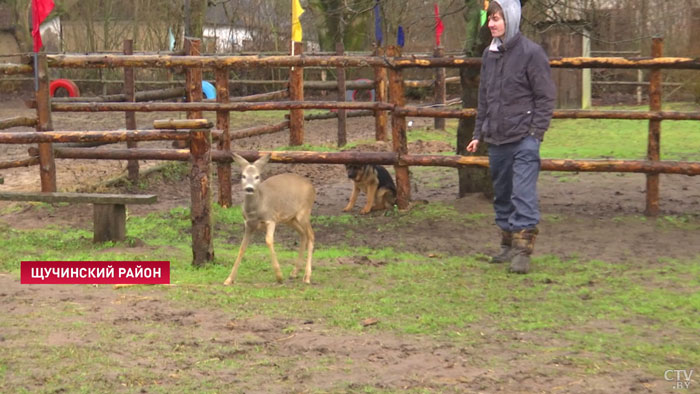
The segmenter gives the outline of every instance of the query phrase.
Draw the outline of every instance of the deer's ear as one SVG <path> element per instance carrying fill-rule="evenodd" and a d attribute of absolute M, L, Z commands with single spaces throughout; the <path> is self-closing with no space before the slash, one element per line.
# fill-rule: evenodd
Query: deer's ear
<path fill-rule="evenodd" d="M 271 153 L 267 153 L 254 162 L 253 165 L 260 171 L 261 171 L 263 167 L 267 164 L 271 156 Z"/>
<path fill-rule="evenodd" d="M 247 166 L 251 164 L 246 160 L 246 159 L 239 155 L 235 153 L 232 153 L 233 160 L 242 167 L 246 167 Z"/>

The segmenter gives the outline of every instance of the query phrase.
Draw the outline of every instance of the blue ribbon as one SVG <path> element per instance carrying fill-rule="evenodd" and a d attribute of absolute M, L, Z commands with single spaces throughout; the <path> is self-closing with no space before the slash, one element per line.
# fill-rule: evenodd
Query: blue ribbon
<path fill-rule="evenodd" d="M 383 39 L 383 34 L 381 26 L 381 18 L 379 4 L 379 0 L 376 0 L 376 3 L 374 7 L 374 13 L 375 35 L 375 39 L 377 43 L 377 46 L 381 46 Z"/>

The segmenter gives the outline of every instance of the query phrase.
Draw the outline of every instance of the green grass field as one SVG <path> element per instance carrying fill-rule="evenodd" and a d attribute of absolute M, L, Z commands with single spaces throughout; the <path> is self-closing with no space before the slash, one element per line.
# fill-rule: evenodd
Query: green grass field
<path fill-rule="evenodd" d="M 404 251 L 392 244 L 374 250 L 348 241 L 316 248 L 312 287 L 299 281 L 274 282 L 266 246 L 258 239 L 250 245 L 240 270 L 236 287 L 222 287 L 237 253 L 239 236 L 244 225 L 240 206 L 227 209 L 214 205 L 216 261 L 202 269 L 191 267 L 190 212 L 185 206 L 128 218 L 128 244 L 142 243 L 149 247 L 132 252 L 125 245 L 93 244 L 91 232 L 49 225 L 41 230 L 18 230 L 2 224 L 0 242 L 0 271 L 18 277 L 21 260 L 170 260 L 171 282 L 177 285 L 162 294 L 174 303 L 233 312 L 240 319 L 263 315 L 278 319 L 305 319 L 322 322 L 331 330 L 369 335 L 382 333 L 441 341 L 477 350 L 495 341 L 508 341 L 516 331 L 534 340 L 512 341 L 511 345 L 537 362 L 548 362 L 549 355 L 566 353 L 565 361 L 583 380 L 613 366 L 659 377 L 669 368 L 697 368 L 700 364 L 700 256 L 684 261 L 657 255 L 659 264 L 640 264 L 636 261 L 612 262 L 540 255 L 534 261 L 544 268 L 525 276 L 508 275 L 503 268 L 483 263 L 484 255 L 435 257 Z M 201 380 L 182 371 L 177 382 L 150 384 L 163 378 L 151 376 L 146 369 L 135 371 L 117 368 L 111 356 L 79 347 L 49 347 L 43 341 L 50 336 L 51 327 L 32 327 L 32 332 L 38 335 L 36 346 L 0 352 L 0 392 L 23 391 L 2 383 L 11 373 L 15 382 L 34 378 L 21 366 L 38 365 L 47 370 L 61 364 L 60 377 L 45 377 L 43 392 L 104 392 L 113 390 L 113 382 L 104 382 L 95 375 L 108 372 L 132 392 L 143 386 L 156 392 L 191 391 L 226 392 L 230 387 L 221 386 L 213 376 Z M 542 157 L 642 159 L 645 155 L 646 121 L 554 120 L 542 148 Z M 670 160 L 700 160 L 700 129 L 697 122 L 666 122 L 662 126 L 662 158 Z M 423 227 L 450 220 L 486 226 L 492 219 L 488 214 L 459 214 L 451 205 L 432 203 L 396 217 L 396 227 Z M 64 322 L 75 312 L 48 308 L 40 309 L 43 319 L 55 320 L 59 329 L 100 336 L 105 341 L 118 336 L 114 327 Z M 315 231 L 362 231 L 373 226 L 370 218 L 345 214 L 313 217 Z M 285 365 L 285 360 L 213 360 L 202 350 L 192 349 L 196 356 L 218 365 L 212 368 L 244 369 L 249 372 L 275 365 Z M 654 219 L 659 226 L 697 232 L 700 225 L 696 216 L 668 216 Z M 449 121 L 447 131 L 416 130 L 409 133 L 409 139 L 440 140 L 454 144 L 456 121 Z M 289 274 L 295 250 L 277 245 L 284 276 Z M 20 322 L 30 324 L 33 316 L 16 316 L 12 319 L 0 319 L 0 335 Z M 338 392 L 396 392 L 400 390 L 348 386 L 341 386 Z M 178 335 L 154 325 L 153 338 L 127 337 L 134 341 L 158 342 L 158 335 Z M 501 369 L 505 362 L 496 355 L 484 355 L 484 368 Z M 375 264 L 338 264 L 339 259 L 352 259 L 363 257 Z M 145 354 L 153 363 L 168 349 L 158 348 Z M 360 323 L 370 316 L 380 323 L 366 327 Z M 326 372 L 325 360 L 321 357 L 314 368 Z M 186 172 L 172 168 L 167 176 L 180 177 Z M 32 209 L 53 209 L 49 204 L 37 204 Z M 621 216 L 615 220 L 640 220 L 635 217 Z M 138 295 L 139 287 L 126 291 Z M 328 147 L 305 147 L 309 149 L 332 149 Z M 562 220 L 553 216 L 544 220 Z"/>

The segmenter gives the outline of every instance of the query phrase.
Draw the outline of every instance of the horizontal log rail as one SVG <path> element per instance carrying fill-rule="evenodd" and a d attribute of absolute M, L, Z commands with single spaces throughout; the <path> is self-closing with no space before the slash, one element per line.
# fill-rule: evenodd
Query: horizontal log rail
<path fill-rule="evenodd" d="M 231 102 L 247 102 L 264 101 L 275 100 L 289 97 L 289 90 L 279 90 L 271 92 L 239 97 L 230 97 L 229 100 Z"/>
<path fill-rule="evenodd" d="M 385 67 L 392 68 L 481 67 L 481 58 L 463 57 L 399 57 L 395 58 L 363 56 L 210 56 L 124 55 L 47 55 L 49 67 L 60 68 L 114 68 L 131 67 L 164 68 L 176 67 L 225 68 L 292 67 Z M 643 69 L 657 68 L 672 69 L 700 69 L 700 58 L 676 57 L 660 57 L 656 58 L 636 57 L 629 58 L 619 57 L 561 57 L 550 59 L 550 65 L 554 67 L 577 68 L 610 68 Z M 19 73 L 18 69 L 27 72 L 23 66 L 14 65 L 15 67 L 6 66 L 0 70 L 4 74 Z"/>
<path fill-rule="evenodd" d="M 37 123 L 36 117 L 14 117 L 0 120 L 0 130 L 6 129 L 14 127 L 35 127 Z"/>
<path fill-rule="evenodd" d="M 135 92 L 135 101 L 139 102 L 157 100 L 181 97 L 185 98 L 186 91 L 184 87 L 177 87 L 173 88 Z M 115 95 L 95 96 L 67 97 L 56 97 L 52 98 L 52 102 L 121 102 L 128 101 L 125 94 L 113 94 Z"/>
<path fill-rule="evenodd" d="M 119 131 L 55 131 L 33 132 L 14 132 L 0 133 L 0 144 L 19 144 L 42 143 L 79 142 L 100 142 L 111 143 L 129 141 L 183 140 L 190 139 L 189 131 L 183 130 L 121 130 Z"/>
<path fill-rule="evenodd" d="M 0 63 L 0 75 L 13 75 L 32 74 L 34 73 L 32 65 L 15 64 L 5 63 Z"/>
<path fill-rule="evenodd" d="M 604 111 L 580 110 L 555 110 L 553 114 L 553 118 L 564 119 L 575 119 L 579 118 L 598 119 L 605 119 L 658 120 L 700 120 L 700 112 L 651 111 L 624 111 L 620 110 Z M 394 109 L 394 113 L 403 116 L 442 118 L 464 118 L 475 117 L 477 113 L 476 109 L 472 108 L 467 108 L 459 110 L 411 106 L 405 106 L 403 107 Z"/>
<path fill-rule="evenodd" d="M 337 81 L 333 80 L 319 81 L 312 81 L 304 80 L 304 88 L 308 90 L 337 90 Z M 244 85 L 288 85 L 289 80 L 229 80 L 229 86 Z M 374 81 L 354 80 L 346 81 L 346 88 L 352 90 L 361 90 L 374 89 Z M 172 80 L 170 81 L 135 81 L 135 85 L 185 85 L 185 80 Z M 104 80 L 96 79 L 72 78 L 72 82 L 81 83 L 124 84 L 124 80 Z M 409 87 L 431 87 L 435 84 L 433 80 L 404 80 L 404 86 Z M 3 81 L 32 81 L 33 77 L 18 77 L 16 78 L 4 78 Z M 460 84 L 460 77 L 449 77 L 444 80 L 449 84 Z M 67 102 L 78 101 L 82 101 L 77 98 L 72 98 Z M 665 83 L 664 85 L 675 86 L 680 84 Z M 124 101 L 122 100 L 98 100 L 101 101 Z M 602 82 L 592 82 L 595 83 L 604 83 Z"/>
<path fill-rule="evenodd" d="M 364 110 L 381 110 L 394 111 L 397 115 L 406 116 L 442 118 L 468 118 L 476 116 L 476 109 L 472 108 L 453 110 L 438 108 L 407 106 L 396 108 L 392 104 L 375 102 L 332 102 L 310 101 L 286 101 L 288 102 L 242 103 L 216 103 L 212 102 L 202 103 L 52 103 L 52 111 L 61 112 L 91 112 L 114 111 L 154 112 L 201 111 L 215 111 L 219 110 L 240 111 L 282 110 L 295 109 L 329 109 Z M 654 111 L 626 111 L 556 110 L 553 115 L 554 118 L 570 119 L 577 118 L 603 119 L 672 120 L 700 120 L 700 113 L 694 112 Z"/>
<path fill-rule="evenodd" d="M 400 156 L 394 152 L 324 152 L 302 151 L 238 151 L 237 153 L 249 160 L 254 160 L 267 153 L 271 154 L 271 161 L 279 163 L 347 164 L 369 164 L 415 166 L 438 166 L 449 167 L 470 166 L 489 167 L 487 156 L 433 155 L 404 154 Z M 700 175 L 700 162 L 614 160 L 583 160 L 561 159 L 542 159 L 542 170 L 546 171 L 659 173 L 689 175 Z M 93 149 L 77 148 L 55 148 L 55 157 L 63 159 L 139 160 L 160 160 L 189 161 L 190 150 L 160 149 L 119 149 L 97 148 Z M 218 162 L 232 162 L 231 156 L 225 151 L 212 150 L 212 160 Z M 36 148 L 29 153 L 37 153 Z"/>
<path fill-rule="evenodd" d="M 39 160 L 38 156 L 34 157 L 31 157 L 18 160 L 15 160 L 0 162 L 0 169 L 6 169 L 13 168 L 26 167 L 39 164 Z M 38 148 L 33 148 L 37 150 L 37 156 L 38 154 Z"/>
<path fill-rule="evenodd" d="M 224 103 L 208 102 L 164 103 L 51 103 L 52 111 L 61 112 L 121 112 L 125 111 L 144 112 L 168 112 L 191 111 L 255 111 L 301 109 L 326 109 L 371 110 L 392 110 L 394 105 L 378 102 L 332 102 L 310 101 L 287 101 L 283 102 L 267 102 L 257 103 L 245 102 L 241 103 L 235 102 Z"/>
<path fill-rule="evenodd" d="M 700 69 L 700 58 L 676 57 L 635 57 L 631 58 L 617 57 L 562 57 L 560 58 L 550 58 L 550 66 L 558 68 L 612 68 L 635 69 L 652 69 L 656 68 L 671 69 Z"/>
<path fill-rule="evenodd" d="M 329 112 L 327 113 L 315 114 L 305 115 L 303 120 L 320 120 L 338 118 L 338 112 Z M 347 111 L 345 115 L 347 118 L 356 117 L 374 116 L 374 111 L 368 110 L 358 110 L 354 111 Z"/>
<path fill-rule="evenodd" d="M 256 136 L 276 133 L 289 128 L 290 122 L 287 120 L 277 124 L 269 125 L 257 126 L 231 131 L 229 135 L 230 140 L 242 139 Z M 211 133 L 213 140 L 219 140 L 223 134 L 221 130 L 212 130 Z"/>
<path fill-rule="evenodd" d="M 286 120 L 277 124 L 261 126 L 257 126 L 248 128 L 231 131 L 230 136 L 231 140 L 242 139 L 250 137 L 268 134 L 276 133 L 284 130 L 289 128 L 290 121 Z"/>

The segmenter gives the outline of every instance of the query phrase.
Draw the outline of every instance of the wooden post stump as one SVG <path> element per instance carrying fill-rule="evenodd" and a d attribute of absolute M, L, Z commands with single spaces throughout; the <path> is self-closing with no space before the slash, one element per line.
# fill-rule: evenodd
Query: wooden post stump
<path fill-rule="evenodd" d="M 93 219 L 94 229 L 93 242 L 97 243 L 109 241 L 119 242 L 126 240 L 126 208 L 124 204 L 96 204 L 93 204 Z"/>

